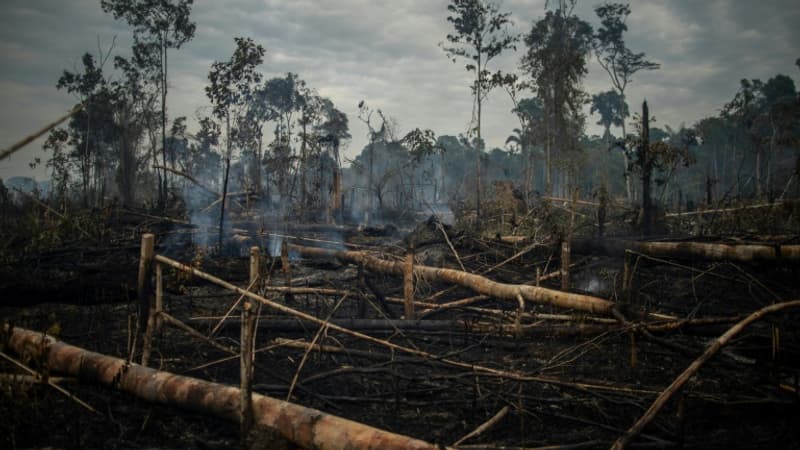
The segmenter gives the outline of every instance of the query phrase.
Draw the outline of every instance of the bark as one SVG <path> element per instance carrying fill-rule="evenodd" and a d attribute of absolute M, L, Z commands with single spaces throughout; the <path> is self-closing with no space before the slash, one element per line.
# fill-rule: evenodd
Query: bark
<path fill-rule="evenodd" d="M 127 364 L 125 360 L 93 352 L 61 342 L 40 333 L 20 328 L 7 329 L 3 331 L 10 334 L 7 346 L 18 354 L 45 359 L 44 363 L 53 371 L 77 377 L 84 382 L 102 384 L 131 394 L 150 402 L 165 404 L 212 415 L 235 422 L 240 422 L 240 389 L 233 387 L 161 371 L 134 364 Z M 375 428 L 317 410 L 253 393 L 253 407 L 255 426 L 274 430 L 299 447 L 313 449 L 424 449 L 437 450 L 437 446 L 426 442 Z"/>
<path fill-rule="evenodd" d="M 582 253 L 598 252 L 612 256 L 623 256 L 626 249 L 633 250 L 650 256 L 663 258 L 692 259 L 700 258 L 713 261 L 770 262 L 800 262 L 800 245 L 741 244 L 704 243 L 696 242 L 644 242 L 608 239 L 608 240 L 585 239 L 573 241 L 572 246 L 574 251 Z"/>
<path fill-rule="evenodd" d="M 524 300 L 540 304 L 549 304 L 560 307 L 577 309 L 594 313 L 609 313 L 614 303 L 604 299 L 580 294 L 568 293 L 535 286 L 510 284 L 496 282 L 482 276 L 457 270 L 419 265 L 415 265 L 413 270 L 415 276 L 430 281 L 437 281 L 455 284 L 469 288 L 478 293 L 491 296 L 499 299 L 510 300 L 517 304 L 517 296 L 521 295 Z M 362 265 L 371 270 L 402 276 L 404 271 L 404 263 L 390 261 L 374 257 L 364 252 L 352 251 L 338 251 L 320 248 L 290 245 L 290 248 L 305 256 L 320 257 L 335 257 L 342 260 Z"/>
<path fill-rule="evenodd" d="M 641 154 L 640 157 L 642 172 L 642 230 L 644 236 L 650 236 L 652 229 L 651 180 L 653 168 L 653 163 L 652 158 L 649 153 L 649 112 L 646 100 L 642 106 L 642 141 L 640 150 Z"/>

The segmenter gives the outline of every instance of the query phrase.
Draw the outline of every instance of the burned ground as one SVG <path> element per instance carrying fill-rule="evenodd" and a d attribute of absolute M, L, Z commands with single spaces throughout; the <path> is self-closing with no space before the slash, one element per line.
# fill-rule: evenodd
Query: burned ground
<path fill-rule="evenodd" d="M 139 221 L 130 233 L 109 233 L 100 244 L 85 239 L 19 259 L 21 264 L 4 268 L 2 317 L 12 325 L 53 334 L 65 342 L 104 354 L 127 357 L 136 327 L 135 277 L 141 231 L 156 232 L 156 251 L 243 287 L 248 286 L 246 249 L 253 245 L 262 247 L 260 293 L 271 300 L 399 345 L 437 355 L 437 359 L 396 352 L 261 306 L 256 343 L 254 391 L 273 397 L 291 401 L 369 425 L 448 446 L 506 408 L 507 413 L 487 431 L 462 443 L 463 448 L 505 448 L 565 445 L 606 448 L 640 416 L 660 392 L 733 323 L 762 306 L 800 297 L 797 265 L 657 260 L 642 256 L 632 259 L 632 283 L 628 299 L 622 289 L 623 258 L 589 253 L 572 255 L 572 290 L 615 301 L 638 328 L 622 325 L 615 319 L 528 302 L 522 315 L 516 302 L 489 297 L 449 309 L 435 306 L 476 295 L 467 289 L 417 278 L 414 293 L 421 322 L 386 321 L 403 316 L 403 279 L 352 265 L 336 259 L 310 259 L 291 254 L 291 286 L 310 288 L 307 293 L 286 294 L 267 289 L 288 283 L 273 239 L 258 223 L 233 225 L 238 236 L 224 253 L 213 253 L 198 244 L 198 230 L 157 221 Z M 632 444 L 637 447 L 791 447 L 800 445 L 798 387 L 800 352 L 797 312 L 789 310 L 756 322 L 704 366 Z M 94 414 L 55 390 L 14 375 L 14 365 L 3 360 L 1 446 L 8 448 L 228 448 L 240 443 L 236 424 L 166 406 L 153 405 L 116 391 L 66 379 L 59 384 L 99 412 Z M 335 246 L 371 252 L 385 259 L 402 259 L 409 241 L 416 242 L 417 263 L 465 269 L 503 283 L 536 283 L 538 267 L 542 286 L 558 289 L 558 251 L 549 234 L 512 244 L 439 225 L 429 219 L 414 230 L 336 228 L 345 239 Z M 221 319 L 240 296 L 172 269 L 164 268 L 165 311 L 224 347 L 239 348 L 238 309 L 224 323 Z M 164 326 L 156 336 L 151 365 L 161 370 L 234 385 L 239 383 L 239 359 L 174 327 Z M 284 231 L 324 246 L 332 235 L 323 226 Z M 455 360 L 499 371 L 498 375 L 456 367 L 442 360 Z M 261 447 L 288 446 L 268 436 Z M 302 347 L 315 340 L 319 346 L 309 352 Z M 647 316 L 654 313 L 694 322 Z M 35 360 L 22 362 L 46 372 Z"/>

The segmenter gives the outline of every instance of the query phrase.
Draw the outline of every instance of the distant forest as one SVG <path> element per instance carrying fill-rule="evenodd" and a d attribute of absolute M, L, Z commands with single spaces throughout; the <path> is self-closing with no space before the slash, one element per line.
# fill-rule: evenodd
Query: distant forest
<path fill-rule="evenodd" d="M 596 28 L 574 13 L 575 0 L 550 1 L 540 17 L 521 35 L 511 30 L 510 15 L 497 4 L 482 0 L 452 0 L 440 18 L 451 26 L 448 36 L 431 36 L 432 47 L 442 40 L 443 58 L 450 58 L 474 76 L 463 92 L 475 101 L 472 111 L 453 112 L 473 120 L 461 136 L 440 135 L 423 127 L 402 131 L 391 115 L 391 105 L 373 105 L 368 98 L 359 103 L 359 117 L 349 117 L 295 73 L 269 78 L 261 72 L 267 50 L 248 37 L 232 38 L 230 59 L 214 62 L 208 69 L 206 92 L 210 115 L 193 118 L 168 116 L 170 62 L 195 35 L 191 1 L 101 0 L 102 10 L 132 27 L 133 43 L 128 56 L 83 54 L 80 71 L 64 71 L 54 87 L 77 97 L 75 112 L 63 126 L 51 130 L 44 145 L 45 155 L 31 164 L 44 164 L 50 172 L 49 188 L 37 194 L 57 211 L 108 204 L 186 209 L 188 217 L 221 197 L 222 217 L 228 197 L 253 204 L 272 214 L 324 221 L 377 219 L 406 210 L 472 212 L 479 221 L 490 212 L 494 201 L 511 190 L 515 199 L 529 206 L 543 196 L 593 198 L 604 195 L 634 205 L 642 201 L 644 179 L 655 207 L 677 210 L 757 199 L 774 200 L 800 194 L 800 99 L 793 79 L 780 73 L 766 80 L 743 79 L 714 115 L 677 127 L 653 121 L 643 128 L 643 105 L 627 103 L 626 88 L 637 78 L 661 67 L 625 41 L 631 5 L 609 2 L 594 8 L 600 25 Z M 482 104 L 490 96 L 510 96 L 516 121 L 510 124 L 504 148 L 486 148 L 482 134 Z M 608 91 L 588 93 L 582 85 L 592 58 L 608 73 Z M 351 160 L 343 160 L 342 151 L 350 139 L 354 120 L 368 129 L 368 144 Z M 492 68 L 497 56 L 516 47 L 524 50 L 515 73 L 503 73 Z M 0 190 L 4 202 L 17 195 L 25 180 L 16 180 Z M 602 125 L 603 136 L 585 134 L 587 121 Z M 650 104 L 654 116 L 658 116 L 658 104 Z"/>

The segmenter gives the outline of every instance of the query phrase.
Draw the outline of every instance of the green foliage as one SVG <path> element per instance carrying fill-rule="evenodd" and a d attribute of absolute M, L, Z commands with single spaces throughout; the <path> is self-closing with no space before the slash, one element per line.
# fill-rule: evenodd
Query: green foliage
<path fill-rule="evenodd" d="M 621 127 L 624 121 L 629 115 L 629 111 L 628 106 L 623 97 L 617 92 L 613 90 L 609 90 L 592 96 L 591 103 L 590 114 L 599 113 L 600 119 L 596 124 L 604 126 L 604 138 L 610 139 L 610 126 Z"/>

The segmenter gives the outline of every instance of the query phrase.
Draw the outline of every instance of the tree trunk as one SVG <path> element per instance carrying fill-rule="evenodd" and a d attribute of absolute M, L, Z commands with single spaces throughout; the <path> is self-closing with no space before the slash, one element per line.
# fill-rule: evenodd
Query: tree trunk
<path fill-rule="evenodd" d="M 633 198 L 632 195 L 632 190 L 628 156 L 627 155 L 627 146 L 626 139 L 627 137 L 625 119 L 624 115 L 623 115 L 621 128 L 622 127 L 623 156 L 624 170 L 623 172 L 624 176 L 627 200 L 631 202 Z M 620 91 L 620 112 L 625 112 L 625 100 L 624 91 Z"/>
<path fill-rule="evenodd" d="M 222 252 L 224 225 L 224 218 L 228 184 L 232 149 L 230 139 L 231 141 L 230 130 L 230 117 L 228 113 L 226 116 L 226 147 L 225 169 L 223 183 L 223 188 L 221 202 L 218 237 L 218 243 L 219 251 Z"/>
<path fill-rule="evenodd" d="M 688 242 L 643 242 L 609 239 L 605 240 L 589 239 L 580 239 L 572 242 L 573 252 L 584 253 L 596 252 L 612 256 L 623 256 L 626 249 L 633 250 L 654 257 L 684 259 L 694 259 L 701 258 L 714 261 L 767 262 L 800 262 L 800 245 L 742 244 L 737 245 L 714 243 Z"/>
<path fill-rule="evenodd" d="M 154 403 L 160 403 L 216 416 L 237 423 L 241 421 L 240 408 L 240 389 L 233 387 L 161 371 L 134 364 L 128 364 L 125 360 L 100 354 L 67 344 L 40 333 L 20 328 L 5 329 L 4 333 L 10 333 L 8 345 L 16 354 L 45 359 L 44 364 L 52 371 L 78 377 L 83 381 L 96 383 L 118 389 Z M 300 448 L 331 449 L 351 448 L 366 449 L 404 449 L 437 450 L 438 446 L 419 440 L 375 428 L 317 410 L 253 393 L 252 397 L 255 426 L 276 431 Z"/>
<path fill-rule="evenodd" d="M 413 270 L 415 276 L 430 281 L 436 281 L 461 285 L 481 294 L 512 301 L 517 304 L 519 294 L 527 301 L 542 304 L 550 304 L 555 306 L 597 313 L 608 313 L 613 305 L 610 301 L 596 297 L 559 291 L 535 286 L 501 283 L 493 281 L 485 277 L 453 269 L 439 268 L 421 265 L 414 265 Z M 384 260 L 359 251 L 338 251 L 327 249 L 294 245 L 288 246 L 302 255 L 321 258 L 330 257 L 363 265 L 367 269 L 399 276 L 403 276 L 404 270 L 404 262 L 396 262 Z"/>
<path fill-rule="evenodd" d="M 478 55 L 478 63 L 477 67 L 478 73 L 476 93 L 477 91 L 477 134 L 476 157 L 476 223 L 475 229 L 479 231 L 481 220 L 481 148 L 482 144 L 481 137 L 481 115 L 482 111 L 481 90 L 481 75 L 480 52 Z"/>
<path fill-rule="evenodd" d="M 640 158 L 642 173 L 642 232 L 644 236 L 649 236 L 652 231 L 651 179 L 653 166 L 651 157 L 649 154 L 649 112 L 646 100 L 642 106 L 642 141 L 640 151 Z"/>
<path fill-rule="evenodd" d="M 167 85 L 167 50 L 165 40 L 165 36 L 161 42 L 162 50 L 163 48 L 162 69 L 162 89 L 161 114 L 162 136 L 162 163 L 164 167 L 167 167 L 166 156 L 166 107 Z M 159 205 L 162 209 L 166 207 L 166 201 L 168 193 L 167 172 L 163 170 L 163 177 L 162 181 L 163 185 L 161 190 L 162 196 L 159 200 Z"/>

